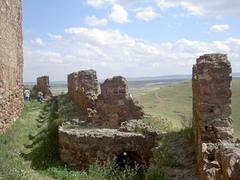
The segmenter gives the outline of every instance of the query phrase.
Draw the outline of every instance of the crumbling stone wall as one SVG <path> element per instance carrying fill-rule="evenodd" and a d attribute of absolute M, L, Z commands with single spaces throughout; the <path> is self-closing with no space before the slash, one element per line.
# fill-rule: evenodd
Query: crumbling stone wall
<path fill-rule="evenodd" d="M 14 122 L 15 119 L 19 116 L 22 111 L 23 107 L 23 82 L 22 75 L 23 67 L 22 44 L 22 28 L 21 23 L 22 19 L 21 6 L 21 0 L 1 0 L 0 3 L 0 133 L 1 133 Z"/>
<path fill-rule="evenodd" d="M 98 89 L 97 85 L 98 85 L 97 77 L 96 72 L 95 70 L 87 70 L 83 71 L 79 71 L 78 73 L 72 73 L 68 75 L 68 93 L 74 102 L 80 106 L 82 110 L 88 113 L 93 109 L 95 109 L 95 101 L 97 97 Z"/>
<path fill-rule="evenodd" d="M 229 166 L 224 159 L 229 159 L 227 154 L 222 149 L 224 143 L 231 144 L 233 145 L 233 132 L 231 112 L 231 79 L 232 81 L 231 72 L 231 65 L 227 58 L 227 55 L 221 54 L 207 54 L 199 57 L 197 60 L 197 64 L 193 66 L 193 79 L 192 83 L 193 95 L 193 128 L 197 150 L 198 170 L 200 180 L 214 179 L 226 179 L 226 171 L 226 166 Z M 228 179 L 234 178 L 240 179 L 240 175 L 236 177 L 231 173 Z M 239 154 L 235 153 L 236 159 L 240 158 Z M 235 172 L 237 170 L 233 168 L 230 172 Z M 235 161 L 236 165 L 239 166 L 239 162 Z M 230 146 L 227 147 L 231 149 Z"/>
<path fill-rule="evenodd" d="M 81 169 L 87 168 L 91 165 L 93 165 L 97 162 L 103 165 L 110 160 L 113 160 L 117 156 L 126 153 L 133 155 L 133 159 L 136 163 L 142 167 L 149 167 L 149 162 L 153 155 L 152 153 L 152 149 L 156 144 L 156 134 L 144 134 L 133 132 L 122 132 L 116 129 L 86 129 L 82 128 L 78 129 L 71 129 L 60 127 L 58 135 L 60 159 L 65 162 L 76 168 Z"/>
<path fill-rule="evenodd" d="M 144 114 L 143 108 L 134 101 L 132 97 L 128 91 L 127 79 L 121 76 L 116 76 L 110 79 L 106 79 L 101 85 L 101 93 L 98 97 L 96 105 L 96 115 L 93 119 L 93 123 L 97 125 L 99 125 L 107 127 L 115 127 L 119 126 L 122 122 L 131 119 L 142 119 Z"/>
<path fill-rule="evenodd" d="M 75 103 L 79 105 L 83 111 L 87 113 L 88 122 L 93 124 L 97 126 L 112 127 L 116 127 L 120 126 L 121 122 L 131 119 L 139 119 L 143 118 L 144 113 L 142 107 L 137 104 L 129 93 L 128 90 L 127 80 L 124 77 L 118 76 L 105 80 L 101 85 L 101 94 L 98 95 L 98 83 L 96 73 L 96 71 L 92 70 L 87 70 L 83 71 L 79 71 L 78 73 L 72 73 L 68 75 L 68 93 Z"/>
<path fill-rule="evenodd" d="M 46 97 L 51 97 L 52 95 L 50 88 L 49 77 L 50 76 L 41 76 L 43 77 L 38 77 L 37 80 L 37 85 L 36 87 L 37 91 L 41 91 L 46 99 Z"/>

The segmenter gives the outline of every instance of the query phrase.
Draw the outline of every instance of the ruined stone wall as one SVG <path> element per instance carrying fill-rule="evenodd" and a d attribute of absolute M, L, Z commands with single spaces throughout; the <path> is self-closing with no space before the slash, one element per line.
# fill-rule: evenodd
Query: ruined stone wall
<path fill-rule="evenodd" d="M 22 44 L 22 27 L 21 25 L 22 21 L 21 4 L 21 0 L 1 0 L 0 3 L 0 133 L 2 132 L 13 123 L 15 119 L 19 116 L 22 111 L 23 107 L 23 97 L 22 93 L 23 89 L 23 81 L 22 77 L 23 67 Z"/>
<path fill-rule="evenodd" d="M 125 152 L 128 153 L 132 153 L 137 163 L 143 167 L 147 167 L 149 164 L 150 158 L 152 158 L 152 148 L 156 145 L 155 136 L 149 135 L 144 135 L 139 133 L 127 132 L 122 132 L 115 129 L 67 129 L 60 126 L 58 135 L 59 145 L 59 149 L 60 159 L 65 162 L 76 168 L 81 169 L 87 168 L 91 165 L 93 165 L 97 162 L 101 164 L 104 164 L 115 157 Z"/>
<path fill-rule="evenodd" d="M 95 109 L 95 101 L 97 97 L 98 87 L 97 88 L 98 83 L 97 78 L 96 71 L 92 70 L 87 70 L 83 71 L 79 71 L 78 73 L 72 73 L 68 75 L 68 93 L 69 95 L 75 103 L 79 105 L 83 111 L 88 112 L 92 110 L 90 109 Z"/>
<path fill-rule="evenodd" d="M 225 54 L 207 54 L 199 57 L 197 60 L 197 64 L 193 66 L 193 79 L 192 83 L 193 95 L 193 128 L 195 139 L 197 153 L 198 167 L 199 179 L 205 180 L 210 179 L 225 179 L 224 171 L 229 171 L 225 169 L 226 164 L 223 160 L 227 155 L 222 151 L 223 143 L 232 144 L 233 140 L 233 132 L 231 112 L 231 79 L 232 81 L 231 72 L 231 66 Z M 234 154 L 239 158 L 238 154 Z M 236 171 L 233 168 L 232 171 Z"/>
<path fill-rule="evenodd" d="M 41 76 L 43 77 L 38 77 L 37 80 L 37 88 L 36 86 L 37 91 L 41 91 L 43 93 L 44 97 L 51 97 L 52 95 L 50 88 L 49 77 L 50 76 Z"/>
<path fill-rule="evenodd" d="M 85 71 L 80 71 L 77 73 L 72 73 L 68 75 L 68 93 L 75 103 L 77 103 L 83 111 L 87 113 L 88 117 L 87 118 L 89 123 L 91 123 L 97 126 L 110 127 L 119 127 L 122 122 L 131 119 L 139 119 L 143 118 L 144 112 L 142 107 L 138 103 L 134 101 L 131 95 L 129 94 L 128 89 L 127 81 L 124 77 L 118 76 L 105 80 L 101 85 L 101 93 L 97 97 L 98 89 L 98 84 L 97 80 L 96 71 L 92 70 Z"/>
<path fill-rule="evenodd" d="M 101 93 L 98 97 L 96 105 L 96 110 L 97 114 L 96 115 L 93 119 L 93 123 L 97 125 L 99 125 L 107 127 L 115 127 L 119 126 L 122 122 L 131 119 L 139 119 L 143 118 L 144 112 L 143 113 L 143 108 L 135 102 L 134 101 L 132 97 L 128 91 L 128 87 L 126 78 L 120 76 L 116 76 L 112 78 L 105 80 L 103 84 L 101 84 Z"/>

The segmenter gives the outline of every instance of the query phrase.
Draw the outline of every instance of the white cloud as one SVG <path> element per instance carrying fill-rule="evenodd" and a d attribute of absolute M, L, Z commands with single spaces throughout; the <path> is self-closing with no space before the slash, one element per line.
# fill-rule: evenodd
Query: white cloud
<path fill-rule="evenodd" d="M 238 0 L 210 0 L 212 1 L 206 0 L 157 0 L 153 0 L 163 11 L 170 8 L 181 8 L 185 11 L 184 13 L 180 13 L 180 16 L 192 15 L 197 16 L 203 16 L 218 17 L 216 18 L 223 17 L 231 17 L 240 18 L 240 10 L 239 12 L 240 5 L 240 1 Z M 110 5 L 119 4 L 123 6 L 123 7 L 131 5 L 142 4 L 146 3 L 146 0 L 87 0 L 87 3 L 93 7 L 94 7 L 98 8 L 103 6 L 104 5 Z"/>
<path fill-rule="evenodd" d="M 101 0 L 87 0 L 87 4 L 91 6 L 96 8 L 101 6 L 103 3 L 103 1 Z"/>
<path fill-rule="evenodd" d="M 112 7 L 111 14 L 110 12 L 109 17 L 113 22 L 120 23 L 125 23 L 129 21 L 128 18 L 128 13 L 122 6 L 118 4 L 114 4 Z"/>
<path fill-rule="evenodd" d="M 240 56 L 240 39 L 236 38 L 231 38 L 221 41 L 212 41 L 208 42 L 200 41 L 194 41 L 186 39 L 181 39 L 175 42 L 157 43 L 152 43 L 134 38 L 116 29 L 101 30 L 96 28 L 71 27 L 66 29 L 61 41 L 49 38 L 49 39 L 45 41 L 45 46 L 35 47 L 29 42 L 24 42 L 25 73 L 25 77 L 34 78 L 38 75 L 37 72 L 41 72 L 45 74 L 49 74 L 54 79 L 65 79 L 70 72 L 91 68 L 96 69 L 100 78 L 106 78 L 114 75 L 133 76 L 154 76 L 174 74 L 190 74 L 191 72 L 192 66 L 200 55 L 207 53 L 226 53 L 228 54 L 233 66 L 233 71 L 239 71 L 238 67 L 238 63 Z"/>
<path fill-rule="evenodd" d="M 36 38 L 32 40 L 31 39 L 31 44 L 35 46 L 44 46 L 44 43 L 42 39 L 40 38 Z"/>
<path fill-rule="evenodd" d="M 180 7 L 186 10 L 188 14 L 185 15 L 191 15 L 202 16 L 204 13 L 202 7 L 193 2 L 194 0 L 193 1 L 189 0 L 167 0 L 169 1 L 163 0 L 156 0 L 157 5 L 163 10 L 176 7 Z M 183 15 L 182 13 L 181 16 Z"/>
<path fill-rule="evenodd" d="M 95 8 L 99 8 L 106 4 L 111 4 L 115 3 L 115 0 L 87 0 L 87 4 Z"/>
<path fill-rule="evenodd" d="M 223 32 L 229 29 L 230 26 L 227 24 L 218 24 L 211 26 L 210 30 L 214 32 Z"/>
<path fill-rule="evenodd" d="M 155 12 L 153 8 L 149 6 L 150 7 L 147 7 L 139 9 L 136 10 L 136 18 L 139 19 L 146 21 L 150 21 L 158 17 L 159 15 L 159 14 Z"/>
<path fill-rule="evenodd" d="M 49 33 L 48 35 L 51 39 L 58 40 L 62 40 L 63 39 L 62 35 L 58 35 Z"/>
<path fill-rule="evenodd" d="M 125 7 L 126 6 L 132 6 L 146 3 L 146 0 L 86 0 L 88 5 L 93 7 L 96 8 L 103 8 L 101 7 L 117 4 L 119 4 Z"/>
<path fill-rule="evenodd" d="M 233 17 L 240 18 L 240 13 L 239 9 L 240 5 L 240 1 L 238 0 L 230 0 L 232 1 L 226 0 L 210 0 L 212 1 L 206 0 L 200 0 L 202 1 L 196 0 L 155 0 L 155 1 L 159 7 L 163 10 L 170 8 L 179 7 L 185 10 L 186 11 L 186 15 L 205 16 L 218 17 L 224 17 L 228 16 Z"/>
<path fill-rule="evenodd" d="M 108 22 L 107 19 L 103 18 L 104 19 L 99 19 L 94 16 L 87 16 L 85 20 L 88 25 L 91 26 L 102 26 L 107 25 Z"/>
<path fill-rule="evenodd" d="M 62 59 L 60 54 L 56 52 L 48 51 L 44 51 L 42 52 L 40 51 L 38 52 L 40 56 L 39 56 L 40 58 L 39 59 L 40 61 L 50 63 L 48 62 L 57 63 L 62 63 L 63 61 L 63 59 Z"/>
<path fill-rule="evenodd" d="M 87 37 L 88 41 L 89 41 L 95 44 L 103 44 L 101 45 L 112 44 L 134 44 L 135 42 L 135 40 L 131 38 L 129 38 L 129 36 L 125 34 L 124 35 L 118 30 L 114 30 L 110 29 L 106 30 L 102 30 L 95 28 L 89 29 L 91 28 L 74 27 L 69 28 L 65 29 L 65 32 L 69 34 L 77 35 L 81 38 L 86 39 Z"/>

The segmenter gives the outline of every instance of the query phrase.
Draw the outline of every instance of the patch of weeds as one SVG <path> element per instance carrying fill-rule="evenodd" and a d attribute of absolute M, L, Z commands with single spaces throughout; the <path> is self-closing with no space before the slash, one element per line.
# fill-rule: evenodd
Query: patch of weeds
<path fill-rule="evenodd" d="M 89 168 L 88 172 L 87 170 L 89 176 L 93 179 L 98 179 L 103 180 L 107 179 L 108 180 L 133 180 L 138 178 L 138 167 L 132 167 L 128 166 L 120 167 L 116 164 L 114 160 L 113 161 L 109 161 L 103 166 L 99 165 L 99 163 L 97 163 Z"/>
<path fill-rule="evenodd" d="M 145 134 L 146 130 L 145 128 L 136 127 L 134 130 L 134 132 L 138 133 Z"/>
<path fill-rule="evenodd" d="M 184 116 L 183 115 L 181 123 L 183 128 L 182 129 L 180 132 L 182 133 L 180 133 L 183 137 L 184 135 L 184 138 L 188 140 L 188 142 L 192 143 L 193 145 L 194 141 L 194 140 L 192 128 L 192 123 L 191 119 L 188 119 Z"/>
<path fill-rule="evenodd" d="M 52 177 L 58 179 L 88 180 L 131 180 L 138 179 L 137 177 L 138 169 L 136 168 L 132 168 L 127 166 L 123 169 L 118 168 L 114 162 L 115 161 L 108 161 L 104 166 L 99 164 L 97 161 L 94 165 L 90 166 L 88 170 L 77 171 L 73 169 L 67 165 L 56 167 L 51 167 L 47 169 L 47 174 Z"/>
<path fill-rule="evenodd" d="M 157 179 L 166 180 L 168 179 L 167 169 L 170 168 L 179 167 L 180 165 L 175 158 L 172 151 L 171 150 L 172 146 L 171 148 L 170 142 L 172 141 L 172 137 L 168 136 L 166 136 L 159 142 L 159 146 L 155 149 L 153 153 L 154 155 L 153 160 L 154 162 L 146 172 L 145 175 L 145 179 L 148 180 L 153 180 Z"/>
<path fill-rule="evenodd" d="M 170 126 L 171 122 L 168 120 L 170 119 L 159 117 L 154 116 L 150 116 L 144 119 L 143 120 L 145 124 L 146 122 L 146 124 L 154 127 L 161 131 L 169 131 L 171 128 L 171 124 Z"/>

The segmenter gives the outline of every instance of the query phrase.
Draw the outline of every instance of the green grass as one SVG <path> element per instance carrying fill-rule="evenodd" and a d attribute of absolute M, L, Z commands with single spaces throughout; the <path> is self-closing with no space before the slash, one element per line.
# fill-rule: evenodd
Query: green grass
<path fill-rule="evenodd" d="M 183 123 L 191 121 L 192 106 L 191 83 L 189 82 L 181 82 L 183 83 L 174 84 L 166 86 L 161 86 L 156 90 L 150 91 L 144 95 L 136 96 L 136 98 L 144 107 L 145 113 L 151 115 L 150 122 L 152 124 L 159 127 L 160 129 L 163 127 L 167 130 L 179 130 L 183 127 Z"/>
<path fill-rule="evenodd" d="M 190 80 L 187 82 L 183 82 L 166 86 L 162 86 L 152 91 L 148 91 L 142 95 L 140 95 L 137 92 L 135 96 L 140 103 L 140 104 L 144 105 L 145 113 L 151 115 L 151 118 L 145 121 L 153 125 L 158 127 L 161 129 L 171 131 L 177 131 L 183 128 L 191 126 L 192 112 L 192 89 Z M 233 125 L 235 132 L 235 138 L 240 137 L 240 130 L 239 132 L 240 124 L 240 113 L 239 109 L 240 99 L 240 80 L 233 80 L 232 85 L 232 109 Z"/>
<path fill-rule="evenodd" d="M 166 180 L 170 179 L 171 175 L 173 175 L 174 179 L 184 179 L 189 177 L 187 176 L 196 176 L 195 168 L 196 169 L 195 149 L 193 145 L 193 137 L 192 130 L 189 128 L 180 131 L 168 133 L 165 137 L 160 140 L 158 149 L 153 151 L 154 155 L 154 164 L 148 169 L 145 178 L 151 180 L 157 180 L 155 179 Z M 183 178 L 180 174 L 184 174 L 184 172 L 189 170 L 192 172 Z M 176 169 L 177 170 L 181 173 L 177 173 Z"/>
<path fill-rule="evenodd" d="M 26 178 L 31 177 L 36 180 L 39 176 L 39 173 L 35 171 L 31 168 L 31 161 L 25 161 L 23 157 L 22 158 L 20 153 L 27 152 L 27 149 L 23 146 L 29 143 L 29 135 L 35 128 L 36 130 L 37 123 L 36 119 L 40 113 L 42 106 L 35 102 L 30 103 L 32 104 L 26 104 L 24 111 L 22 115 L 16 122 L 12 127 L 12 128 L 8 130 L 6 134 L 0 136 L 0 147 L 1 151 L 0 160 L 0 177 L 4 177 L 8 179 L 14 179 L 14 178 L 18 179 L 24 177 Z"/>

